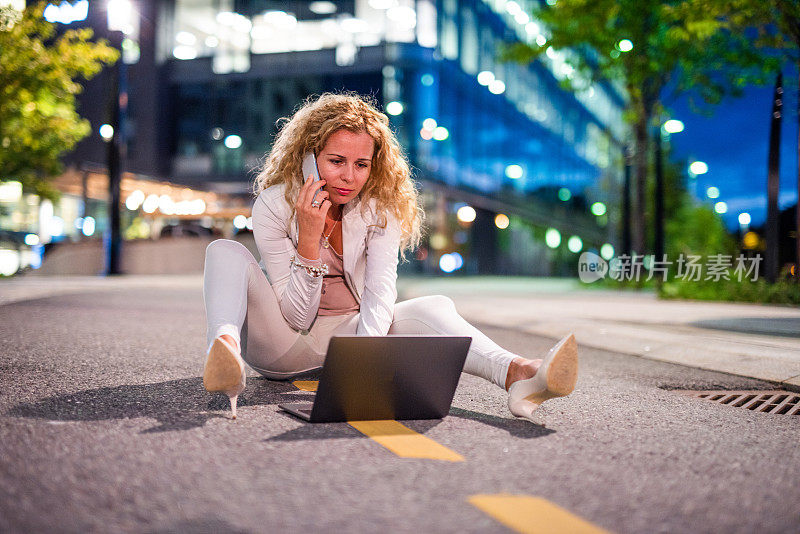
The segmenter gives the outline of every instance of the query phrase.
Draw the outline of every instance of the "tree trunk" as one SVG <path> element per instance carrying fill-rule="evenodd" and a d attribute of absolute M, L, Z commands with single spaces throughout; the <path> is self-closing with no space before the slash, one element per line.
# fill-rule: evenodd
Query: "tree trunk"
<path fill-rule="evenodd" d="M 630 145 L 626 145 L 624 149 L 624 180 L 622 194 L 622 249 L 619 254 L 630 254 L 632 249 L 631 232 L 631 149 Z"/>
<path fill-rule="evenodd" d="M 665 253 L 664 220 L 664 184 L 663 161 L 662 136 L 661 126 L 659 125 L 654 129 L 655 153 L 655 170 L 654 213 L 654 252 L 656 260 L 661 261 Z M 656 278 L 660 285 L 661 278 Z"/>
<path fill-rule="evenodd" d="M 768 182 L 767 186 L 768 192 L 766 238 L 766 256 L 765 260 L 766 276 L 769 282 L 775 282 L 779 272 L 779 222 L 778 199 L 780 171 L 779 167 L 780 161 L 780 149 L 783 89 L 782 82 L 782 73 L 779 72 L 776 80 L 774 92 L 769 143 L 768 166 Z"/>
<path fill-rule="evenodd" d="M 120 54 L 117 64 L 113 66 L 112 77 L 112 95 L 110 115 L 113 129 L 112 137 L 108 144 L 107 155 L 108 159 L 109 219 L 106 238 L 106 258 L 105 275 L 116 275 L 123 274 L 121 268 L 121 255 L 122 243 L 120 206 L 121 200 L 121 186 L 122 172 L 126 154 L 125 124 L 127 99 L 123 99 L 122 95 L 127 93 L 125 64 Z M 123 37 L 122 32 L 112 31 L 108 37 L 121 54 Z"/>
<path fill-rule="evenodd" d="M 796 247 L 795 270 L 795 276 L 800 278 L 800 127 L 798 130 L 798 179 L 797 188 L 798 196 L 795 208 L 796 221 L 795 222 L 795 243 Z M 798 123 L 800 126 L 800 92 L 798 95 L 798 106 L 797 110 L 798 116 Z M 800 87 L 800 61 L 797 65 L 798 71 L 798 87 Z M 797 47 L 800 48 L 800 43 Z"/>
<path fill-rule="evenodd" d="M 645 235 L 646 221 L 645 217 L 647 172 L 648 138 L 647 126 L 650 118 L 646 112 L 641 110 L 634 126 L 635 141 L 634 150 L 634 172 L 635 194 L 633 225 L 633 249 L 637 254 L 642 255 L 646 253 Z"/>

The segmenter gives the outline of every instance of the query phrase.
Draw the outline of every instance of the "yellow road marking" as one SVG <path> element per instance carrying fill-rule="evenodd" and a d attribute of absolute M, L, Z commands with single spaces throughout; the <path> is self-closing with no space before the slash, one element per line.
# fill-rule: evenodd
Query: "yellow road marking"
<path fill-rule="evenodd" d="M 423 435 L 416 432 L 395 420 L 375 420 L 371 421 L 349 421 L 351 426 L 401 457 L 444 460 L 453 462 L 464 461 L 463 457 L 450 449 Z"/>
<path fill-rule="evenodd" d="M 362 433 L 401 457 L 432 459 L 451 461 L 464 461 L 464 458 L 460 455 L 429 438 L 412 430 L 399 422 L 392 420 L 379 420 L 375 421 L 352 421 L 348 423 Z M 297 380 L 292 383 L 299 389 L 305 391 L 317 391 L 318 381 L 303 381 Z"/>
<path fill-rule="evenodd" d="M 558 506 L 542 498 L 523 495 L 501 494 L 493 495 L 473 495 L 467 500 L 473 505 L 511 529 L 524 534 L 545 534 L 569 532 L 571 534 L 605 534 L 609 532 L 596 526 Z"/>
<path fill-rule="evenodd" d="M 297 380 L 292 383 L 299 389 L 305 391 L 317 391 L 318 385 L 318 381 L 303 381 Z"/>

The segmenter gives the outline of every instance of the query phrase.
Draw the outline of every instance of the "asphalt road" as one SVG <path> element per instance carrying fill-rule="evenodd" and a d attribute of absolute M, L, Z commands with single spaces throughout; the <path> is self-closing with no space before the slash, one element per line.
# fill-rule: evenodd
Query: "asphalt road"
<path fill-rule="evenodd" d="M 236 422 L 228 419 L 227 399 L 204 392 L 201 379 L 205 326 L 200 287 L 113 288 L 0 305 L 0 532 L 304 532 L 308 531 L 389 532 L 507 532 L 506 527 L 466 501 L 473 495 L 506 493 L 541 497 L 601 528 L 616 532 L 800 532 L 800 417 L 767 415 L 682 396 L 670 390 L 677 388 L 772 389 L 772 384 L 591 349 L 582 349 L 579 384 L 572 396 L 547 402 L 537 413 L 539 424 L 514 419 L 505 407 L 505 392 L 475 377 L 463 375 L 449 416 L 442 420 L 403 423 L 466 458 L 464 462 L 402 458 L 346 424 L 307 425 L 280 411 L 277 403 L 312 398 L 289 383 L 267 381 L 251 371 Z M 484 331 L 509 350 L 533 357 L 544 353 L 553 340 L 487 326 Z"/>

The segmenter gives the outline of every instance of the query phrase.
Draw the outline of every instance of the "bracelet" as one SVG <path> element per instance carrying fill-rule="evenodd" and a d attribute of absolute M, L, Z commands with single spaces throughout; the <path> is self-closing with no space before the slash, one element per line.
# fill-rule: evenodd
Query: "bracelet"
<path fill-rule="evenodd" d="M 308 274 L 314 277 L 318 277 L 322 275 L 328 275 L 328 265 L 324 263 L 319 266 L 314 266 L 305 264 L 297 261 L 295 255 L 292 255 L 290 262 L 290 265 L 305 269 Z"/>

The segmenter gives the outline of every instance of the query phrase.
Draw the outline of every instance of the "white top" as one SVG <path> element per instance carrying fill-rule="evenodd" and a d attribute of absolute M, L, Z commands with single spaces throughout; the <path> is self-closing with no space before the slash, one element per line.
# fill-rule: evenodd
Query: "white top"
<path fill-rule="evenodd" d="M 361 307 L 356 335 L 385 336 L 392 322 L 397 295 L 396 284 L 400 242 L 402 234 L 399 222 L 390 214 L 383 216 L 377 213 L 376 202 L 373 198 L 366 206 L 358 196 L 342 207 L 343 277 Z M 299 231 L 297 221 L 284 197 L 284 184 L 278 184 L 261 191 L 252 209 L 254 238 L 261 257 L 261 264 L 279 301 L 281 311 L 288 324 L 296 330 L 307 331 L 317 315 L 323 283 L 323 276 L 314 277 L 305 270 L 290 263 L 293 255 L 301 263 L 320 266 L 321 260 L 312 261 L 297 255 L 297 248 Z"/>

